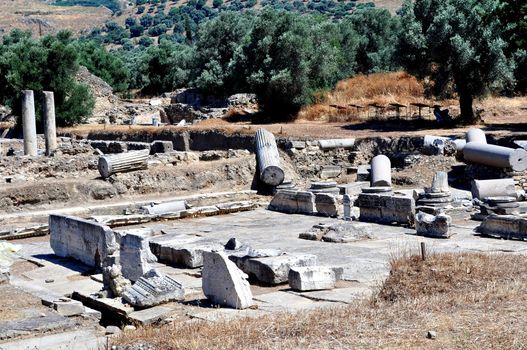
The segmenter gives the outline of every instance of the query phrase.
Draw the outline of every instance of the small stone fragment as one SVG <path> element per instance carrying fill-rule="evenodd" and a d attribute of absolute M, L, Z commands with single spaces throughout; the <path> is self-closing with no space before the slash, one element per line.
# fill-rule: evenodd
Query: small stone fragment
<path fill-rule="evenodd" d="M 314 266 L 310 266 L 308 267 L 292 267 L 289 271 L 288 279 L 290 287 L 295 290 L 300 291 L 322 290 L 327 289 L 332 289 L 335 287 L 336 277 L 334 269 L 330 267 Z"/>
<path fill-rule="evenodd" d="M 121 333 L 121 329 L 119 327 L 110 325 L 105 328 L 105 335 L 115 335 Z"/>
<path fill-rule="evenodd" d="M 436 339 L 437 335 L 438 334 L 434 331 L 428 331 L 427 334 L 426 338 L 427 337 L 429 339 Z"/>
<path fill-rule="evenodd" d="M 425 212 L 419 212 L 416 216 L 416 230 L 418 235 L 441 238 L 449 238 L 452 234 L 450 230 L 451 217 L 442 213 L 436 216 L 424 213 Z"/>
<path fill-rule="evenodd" d="M 335 196 L 325 193 L 317 193 L 315 197 L 315 201 L 316 209 L 319 215 L 331 217 L 335 217 L 338 215 L 337 202 Z"/>
<path fill-rule="evenodd" d="M 57 311 L 60 315 L 68 317 L 71 316 L 79 315 L 83 313 L 84 313 L 85 309 L 82 303 L 82 302 L 74 300 L 69 300 L 67 301 L 55 301 L 53 304 L 53 309 Z"/>

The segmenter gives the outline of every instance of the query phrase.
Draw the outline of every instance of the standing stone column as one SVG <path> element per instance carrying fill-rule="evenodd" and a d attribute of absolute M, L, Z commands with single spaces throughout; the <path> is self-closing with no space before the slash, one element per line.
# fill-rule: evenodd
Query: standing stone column
<path fill-rule="evenodd" d="M 46 155 L 50 155 L 57 149 L 56 126 L 55 110 L 54 97 L 54 92 L 44 91 L 43 94 L 43 108 L 44 128 L 44 132 L 46 151 Z"/>
<path fill-rule="evenodd" d="M 448 178 L 448 174 L 446 172 L 442 171 L 437 171 L 434 175 L 431 188 L 430 189 L 432 193 L 445 193 L 449 192 Z"/>
<path fill-rule="evenodd" d="M 276 186 L 282 183 L 284 179 L 284 171 L 281 165 L 279 153 L 274 135 L 265 129 L 261 128 L 257 130 L 255 137 L 256 145 L 256 152 L 260 173 L 260 178 L 262 182 L 272 186 Z"/>
<path fill-rule="evenodd" d="M 113 174 L 120 172 L 129 171 L 139 169 L 143 169 L 147 168 L 147 162 L 149 154 L 149 150 L 141 150 L 137 151 L 133 151 L 109 156 L 101 156 L 98 161 L 98 168 L 100 173 L 103 178 L 107 178 Z"/>
<path fill-rule="evenodd" d="M 378 155 L 373 158 L 371 162 L 371 187 L 391 187 L 391 161 L 387 156 L 383 155 Z"/>
<path fill-rule="evenodd" d="M 24 147 L 24 155 L 37 156 L 37 143 L 36 122 L 35 115 L 34 94 L 32 90 L 22 90 L 22 119 L 23 125 Z"/>

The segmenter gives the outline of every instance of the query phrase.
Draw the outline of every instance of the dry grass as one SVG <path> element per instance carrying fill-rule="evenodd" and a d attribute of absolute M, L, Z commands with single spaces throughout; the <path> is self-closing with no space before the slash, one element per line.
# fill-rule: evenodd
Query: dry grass
<path fill-rule="evenodd" d="M 478 349 L 524 349 L 527 345 L 527 298 L 525 292 L 527 285 L 527 270 L 526 257 L 521 255 L 464 253 L 460 254 L 433 254 L 424 263 L 419 257 L 408 255 L 392 259 L 390 276 L 375 297 L 349 306 L 326 310 L 269 316 L 262 318 L 209 323 L 202 322 L 173 324 L 156 328 L 148 327 L 125 335 L 116 341 L 120 344 L 150 343 L 158 349 L 317 349 L 382 348 L 416 348 L 437 349 L 441 348 Z M 438 332 L 435 340 L 427 339 L 426 334 L 430 329 Z"/>
<path fill-rule="evenodd" d="M 31 30 L 36 37 L 41 30 L 43 34 L 54 33 L 62 29 L 68 29 L 76 33 L 88 31 L 95 27 L 101 27 L 111 16 L 111 12 L 101 7 L 61 6 L 54 6 L 40 0 L 4 0 L 0 2 L 0 26 L 4 31 L 4 33 L 9 33 L 12 29 L 17 28 L 25 30 Z"/>
<path fill-rule="evenodd" d="M 436 102 L 424 98 L 424 86 L 415 77 L 405 72 L 380 73 L 367 75 L 361 75 L 339 82 L 334 90 L 321 96 L 322 102 L 304 108 L 299 114 L 299 118 L 305 120 L 322 120 L 332 122 L 354 121 L 366 117 L 369 113 L 368 106 L 374 104 L 385 108 L 378 113 L 382 116 L 395 115 L 395 107 L 389 104 L 400 104 L 406 106 L 399 109 L 402 115 L 418 113 L 416 108 L 409 105 L 413 103 L 423 103 L 430 106 Z M 444 107 L 447 107 L 458 102 L 449 100 L 438 103 Z M 422 113 L 430 113 L 427 107 Z M 374 113 L 374 106 L 369 108 Z M 364 107 L 357 110 L 356 106 Z"/>

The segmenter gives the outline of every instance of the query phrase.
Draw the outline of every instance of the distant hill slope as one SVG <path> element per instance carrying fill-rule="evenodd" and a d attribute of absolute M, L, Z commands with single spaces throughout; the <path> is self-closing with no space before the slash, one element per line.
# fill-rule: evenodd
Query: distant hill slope
<path fill-rule="evenodd" d="M 122 25 L 128 16 L 139 16 L 144 13 L 151 13 L 160 4 L 145 4 L 145 10 L 139 14 L 134 0 L 128 2 L 120 0 L 4 0 L 0 2 L 0 35 L 7 33 L 16 28 L 33 31 L 34 35 L 54 33 L 62 29 L 68 29 L 77 34 L 87 34 L 94 28 L 101 28 L 107 20 L 112 20 Z M 342 0 L 343 3 L 355 2 L 358 4 L 372 2 L 378 7 L 387 9 L 393 14 L 402 4 L 402 0 L 376 0 L 372 1 L 364 0 L 353 1 L 349 0 Z M 186 5 L 190 0 L 166 0 L 164 13 L 168 13 L 172 7 L 178 7 Z M 274 0 L 255 0 L 253 8 L 258 10 L 264 3 L 269 3 Z M 122 11 L 112 14 L 112 9 L 115 13 L 114 3 L 121 4 Z M 213 0 L 206 0 L 206 5 L 213 8 Z M 223 4 L 227 5 L 236 0 L 223 0 Z M 54 5 L 56 2 L 66 6 L 60 6 Z M 96 6 L 100 4 L 108 7 Z M 71 4 L 80 4 L 85 6 L 75 5 Z M 307 0 L 302 1 L 307 4 Z"/>
<path fill-rule="evenodd" d="M 50 1 L 34 0 L 2 0 L 0 3 L 0 34 L 8 33 L 15 28 L 32 30 L 35 35 L 53 33 L 61 29 L 68 29 L 78 34 L 88 32 L 95 27 L 99 27 L 112 17 L 112 13 L 107 8 L 101 7 L 65 6 L 52 6 Z"/>

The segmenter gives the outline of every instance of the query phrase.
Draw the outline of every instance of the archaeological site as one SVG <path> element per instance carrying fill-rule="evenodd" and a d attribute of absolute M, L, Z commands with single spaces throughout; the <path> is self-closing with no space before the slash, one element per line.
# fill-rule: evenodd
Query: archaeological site
<path fill-rule="evenodd" d="M 527 0 L 4 0 L 0 2 L 0 350 L 214 350 L 527 349 Z"/>
<path fill-rule="evenodd" d="M 8 296 L 0 322 L 0 349 L 103 349 L 107 348 L 140 349 L 144 347 L 120 347 L 119 340 L 141 329 L 154 329 L 173 324 L 207 324 L 337 309 L 372 297 L 390 276 L 390 260 L 397 254 L 415 254 L 420 261 L 442 253 L 497 252 L 524 253 L 527 236 L 527 150 L 527 133 L 490 132 L 474 127 L 443 132 L 444 136 L 428 135 L 425 130 L 392 136 L 363 135 L 355 138 L 353 131 L 338 132 L 335 138 L 318 137 L 316 132 L 301 137 L 276 124 L 240 126 L 236 131 L 192 126 L 170 127 L 153 115 L 150 126 L 130 125 L 56 130 L 53 92 L 44 92 L 42 135 L 36 133 L 34 91 L 25 90 L 22 95 L 23 138 L 1 138 L 0 235 L 1 290 Z"/>

